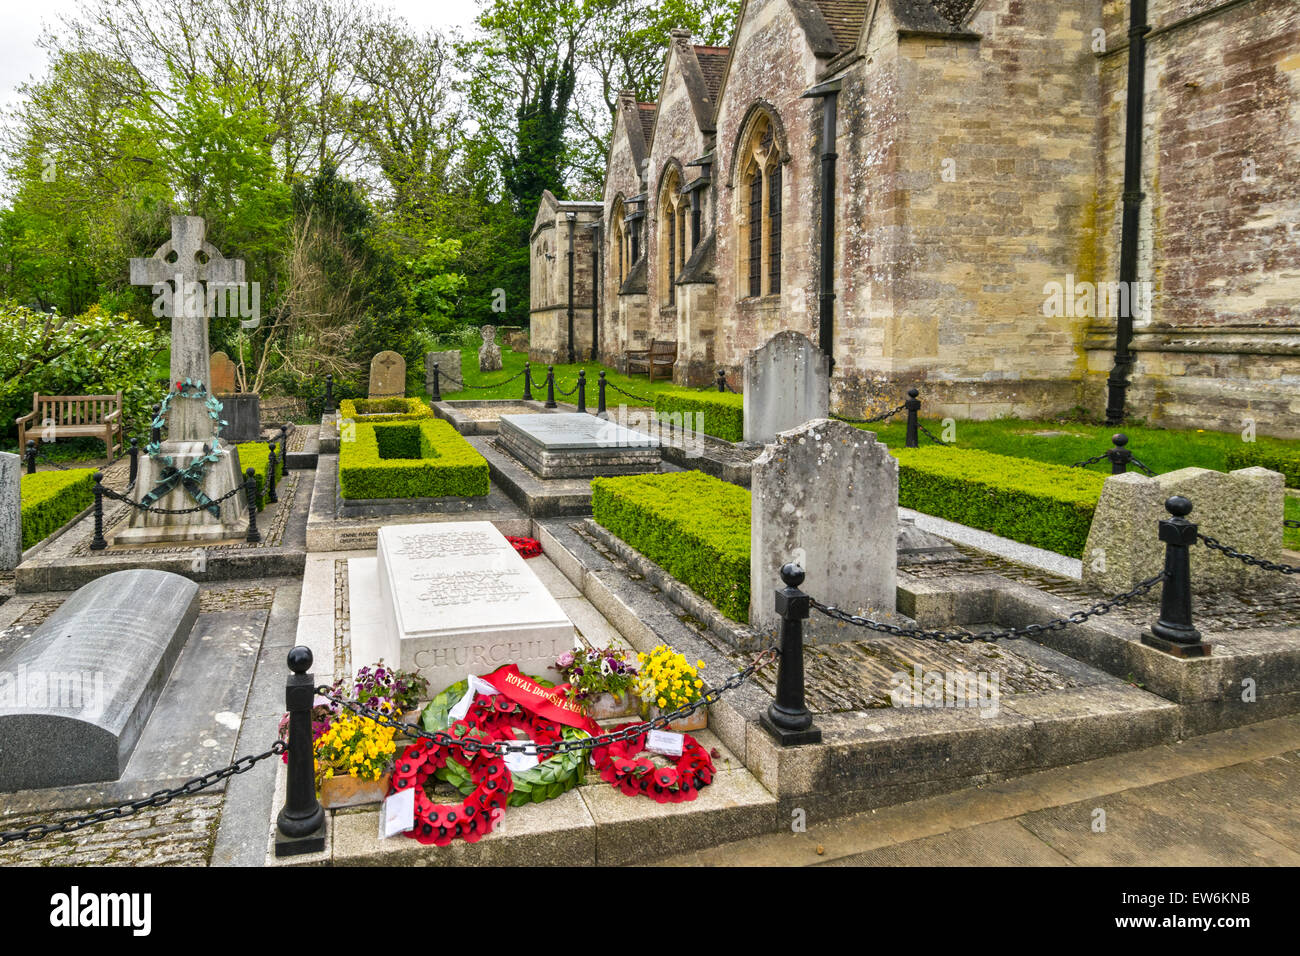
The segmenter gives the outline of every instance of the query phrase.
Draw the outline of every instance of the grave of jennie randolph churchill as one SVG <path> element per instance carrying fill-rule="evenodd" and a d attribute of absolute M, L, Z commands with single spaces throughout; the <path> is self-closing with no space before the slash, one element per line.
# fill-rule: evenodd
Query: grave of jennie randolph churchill
<path fill-rule="evenodd" d="M 173 541 L 196 542 L 237 538 L 245 532 L 247 502 L 240 490 L 244 479 L 235 445 L 222 437 L 226 426 L 220 400 L 209 391 L 210 366 L 207 301 L 216 290 L 244 283 L 244 261 L 226 259 L 205 238 L 205 223 L 201 217 L 177 217 L 171 217 L 172 237 L 149 258 L 131 259 L 131 283 L 151 286 L 162 300 L 164 315 L 171 320 L 170 386 L 155 424 L 166 431 L 163 442 L 148 445 L 140 457 L 138 477 L 131 496 L 135 504 L 170 510 L 196 509 L 179 515 L 132 509 L 127 527 L 114 535 L 114 545 Z"/>
<path fill-rule="evenodd" d="M 658 437 L 585 413 L 561 413 L 552 414 L 503 415 L 500 419 L 497 446 L 511 455 L 544 479 L 619 475 L 653 471 L 659 467 L 661 457 Z"/>

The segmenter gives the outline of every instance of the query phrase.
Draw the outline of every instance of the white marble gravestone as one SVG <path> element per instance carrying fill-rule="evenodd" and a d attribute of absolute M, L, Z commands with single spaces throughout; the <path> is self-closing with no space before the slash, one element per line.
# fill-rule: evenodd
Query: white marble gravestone
<path fill-rule="evenodd" d="M 602 419 L 586 413 L 573 413 L 502 415 L 499 420 L 498 445 L 544 478 L 603 476 L 633 474 L 657 470 L 661 459 L 658 435 L 627 428 L 612 420 Z"/>
<path fill-rule="evenodd" d="M 777 334 L 764 345 L 747 356 L 744 369 L 743 437 L 746 442 L 772 442 L 778 433 L 797 427 L 808 421 L 829 418 L 829 359 L 805 335 L 787 329 Z"/>
<path fill-rule="evenodd" d="M 21 495 L 22 458 L 15 454 L 0 452 L 0 571 L 10 571 L 17 567 L 22 558 Z"/>
<path fill-rule="evenodd" d="M 405 669 L 417 669 L 436 692 L 472 674 L 481 675 L 513 662 L 523 673 L 561 680 L 553 666 L 558 655 L 573 648 L 575 633 L 571 621 L 524 559 L 489 521 L 469 521 L 386 526 L 379 529 L 375 563 L 380 618 L 373 627 L 354 620 L 352 630 L 353 667 L 371 664 L 381 658 Z M 365 581 L 365 576 L 349 573 L 352 588 Z M 362 563 L 354 558 L 349 567 Z"/>
<path fill-rule="evenodd" d="M 211 370 L 208 335 L 210 291 L 244 283 L 244 261 L 227 259 L 206 239 L 203 217 L 177 217 L 171 219 L 172 237 L 150 257 L 130 260 L 131 284 L 151 286 L 166 317 L 172 319 L 170 385 L 187 380 L 207 386 Z M 173 515 L 148 513 L 131 508 L 128 527 L 114 536 L 113 544 L 171 541 L 209 541 L 240 537 L 245 531 L 247 516 L 245 494 L 236 493 L 221 504 L 217 515 L 204 511 Z M 209 452 L 217 427 L 202 399 L 173 395 L 166 414 L 165 437 L 160 452 L 182 471 Z M 244 481 L 234 443 L 219 441 L 220 461 L 207 465 L 201 484 L 205 496 L 215 502 Z M 166 463 L 142 454 L 133 499 L 138 502 L 157 486 Z M 152 505 L 162 509 L 189 509 L 198 502 L 179 484 Z"/>

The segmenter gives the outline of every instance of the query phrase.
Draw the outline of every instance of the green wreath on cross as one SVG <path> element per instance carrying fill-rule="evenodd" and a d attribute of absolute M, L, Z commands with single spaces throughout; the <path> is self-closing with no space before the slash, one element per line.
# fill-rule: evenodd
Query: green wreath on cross
<path fill-rule="evenodd" d="M 539 803 L 567 792 L 582 783 L 587 750 L 576 750 L 558 754 L 525 771 L 511 772 L 515 787 L 508 799 L 507 806 L 518 806 L 530 803 Z M 420 723 L 424 730 L 433 732 L 446 730 L 452 723 L 449 713 L 467 692 L 468 680 L 462 680 L 443 691 L 426 706 L 421 715 Z M 449 758 L 445 766 L 436 772 L 435 777 L 450 784 L 465 796 L 471 794 L 477 785 L 471 778 L 469 770 L 454 758 Z M 561 726 L 561 736 L 567 741 L 583 739 L 591 735 L 581 729 Z M 553 682 L 533 677 L 536 683 L 544 687 L 554 687 Z"/>
<path fill-rule="evenodd" d="M 174 456 L 162 454 L 160 441 L 151 441 L 144 447 L 150 459 L 160 464 L 159 479 L 153 488 L 141 498 L 141 505 L 148 507 L 162 499 L 179 485 L 185 489 L 201 508 L 206 509 L 214 518 L 220 518 L 220 508 L 201 488 L 209 465 L 219 462 L 225 453 L 219 441 L 221 430 L 229 423 L 220 417 L 224 405 L 215 397 L 209 394 L 201 381 L 196 381 L 186 378 L 183 382 L 177 381 L 160 403 L 159 410 L 151 424 L 153 428 L 160 429 L 166 424 L 168 410 L 173 398 L 178 397 L 203 401 L 210 418 L 216 423 L 210 447 L 205 444 L 205 454 L 193 462 L 183 470 L 176 468 Z"/>

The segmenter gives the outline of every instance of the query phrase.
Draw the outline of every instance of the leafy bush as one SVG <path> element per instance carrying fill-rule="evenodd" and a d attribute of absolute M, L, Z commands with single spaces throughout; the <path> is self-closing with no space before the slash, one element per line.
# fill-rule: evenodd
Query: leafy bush
<path fill-rule="evenodd" d="M 433 411 L 421 398 L 358 399 L 344 399 L 339 404 L 339 421 L 350 420 L 360 423 L 365 422 L 382 423 L 405 421 L 411 421 L 435 417 Z"/>
<path fill-rule="evenodd" d="M 747 623 L 750 597 L 750 491 L 699 472 L 688 472 L 593 479 L 591 483 L 594 520 L 714 604 L 729 619 Z"/>
<path fill-rule="evenodd" d="M 1226 470 L 1230 471 L 1238 469 L 1258 466 L 1282 473 L 1285 477 L 1286 486 L 1292 488 L 1300 488 L 1300 450 L 1290 452 L 1262 447 L 1254 444 L 1243 444 L 1240 449 L 1229 450 L 1226 455 Z"/>
<path fill-rule="evenodd" d="M 342 498 L 353 499 L 485 496 L 489 491 L 488 462 L 448 423 L 438 419 L 427 418 L 409 422 L 356 425 L 354 440 L 340 443 L 339 481 Z"/>
<path fill-rule="evenodd" d="M 68 395 L 123 393 L 123 420 L 127 433 L 142 431 L 150 419 L 150 406 L 161 399 L 166 388 L 155 380 L 154 359 L 166 342 L 153 331 L 123 315 L 109 315 L 94 307 L 79 317 L 49 316 L 20 306 L 4 304 L 0 306 L 0 436 L 12 442 L 16 437 L 15 418 L 31 412 L 33 393 Z"/>
<path fill-rule="evenodd" d="M 732 442 L 740 442 L 743 438 L 743 395 L 719 392 L 670 390 L 655 395 L 655 411 L 657 415 L 703 413 L 703 423 L 700 427 L 704 433 Z"/>
<path fill-rule="evenodd" d="M 50 471 L 22 475 L 20 491 L 22 544 L 24 550 L 43 540 L 61 528 L 93 502 L 94 469 L 74 469 L 62 471 Z"/>
<path fill-rule="evenodd" d="M 915 449 L 892 450 L 899 461 L 899 505 L 1076 558 L 1081 557 L 1106 475 L 975 450 L 932 446 Z"/>

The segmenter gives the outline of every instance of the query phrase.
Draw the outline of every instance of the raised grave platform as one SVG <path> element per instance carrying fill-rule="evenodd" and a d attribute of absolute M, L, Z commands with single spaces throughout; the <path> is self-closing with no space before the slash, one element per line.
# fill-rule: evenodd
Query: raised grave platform
<path fill-rule="evenodd" d="M 501 416 L 508 415 L 552 414 L 555 410 L 547 410 L 543 401 L 505 400 L 458 400 L 432 402 L 431 406 L 437 416 L 449 422 L 464 436 L 498 434 Z"/>
<path fill-rule="evenodd" d="M 501 417 L 497 444 L 544 479 L 638 474 L 657 470 L 661 461 L 659 442 L 656 437 L 589 414 L 576 413 L 507 415 Z"/>

